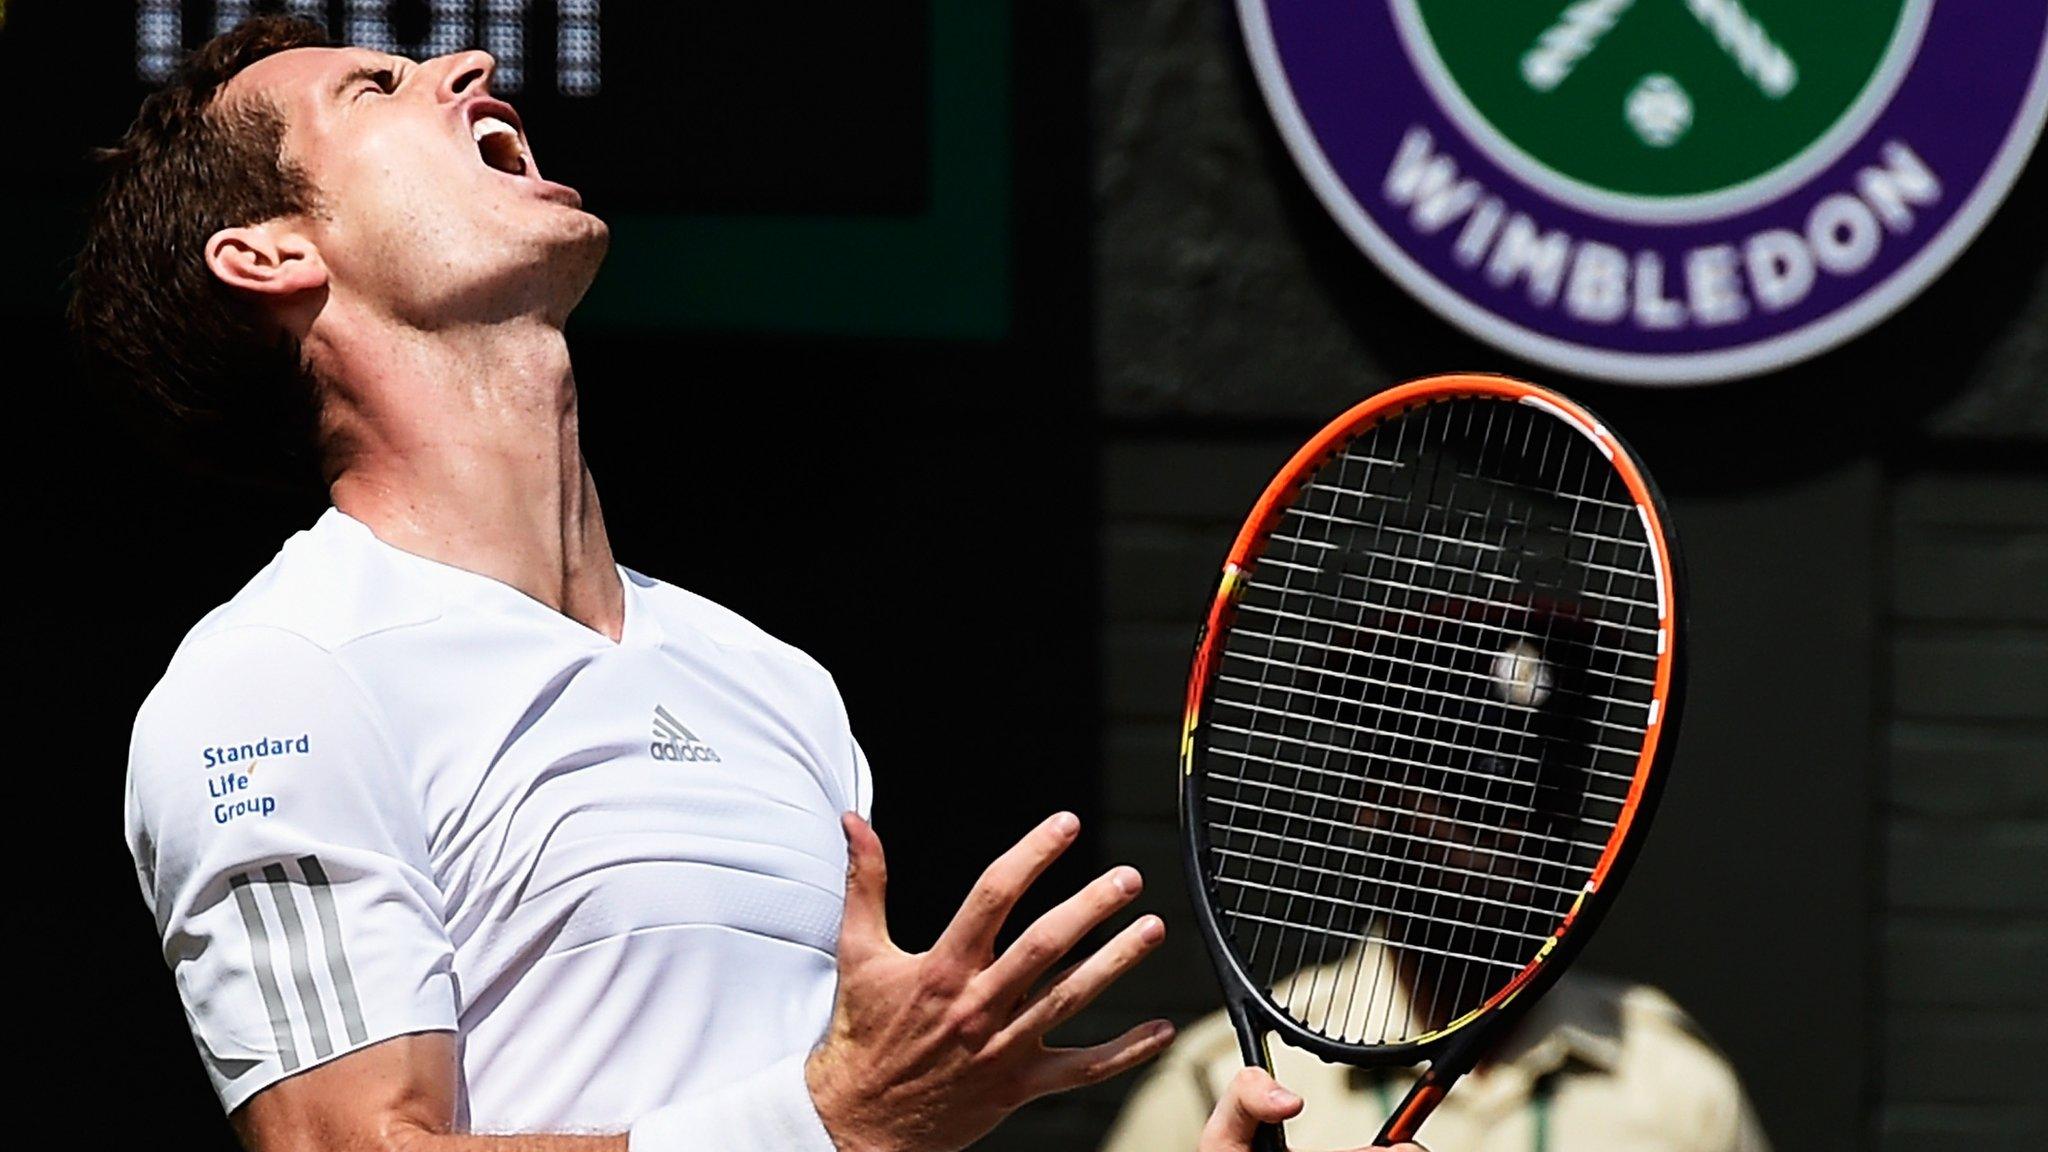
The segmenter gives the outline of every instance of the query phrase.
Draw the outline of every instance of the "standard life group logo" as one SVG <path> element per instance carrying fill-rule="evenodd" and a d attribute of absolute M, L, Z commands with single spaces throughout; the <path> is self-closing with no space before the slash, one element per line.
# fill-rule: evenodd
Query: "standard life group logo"
<path fill-rule="evenodd" d="M 1976 234 L 2025 164 L 2048 108 L 2048 4 L 1936 4 L 1929 0 L 1590 0 L 1480 5 L 1464 0 L 1387 0 L 1339 5 L 1280 0 L 1237 0 L 1248 51 L 1282 136 L 1320 198 L 1354 240 L 1393 277 L 1448 319 L 1518 355 L 1580 374 L 1631 382 L 1691 383 L 1766 372 L 1838 345 L 1880 321 L 1932 280 Z"/>
<path fill-rule="evenodd" d="M 276 798 L 263 790 L 275 776 L 275 768 L 259 777 L 258 773 L 267 761 L 308 756 L 312 751 L 309 732 L 295 736 L 263 737 L 253 742 L 208 746 L 201 749 L 201 760 L 207 772 L 206 783 L 214 823 L 224 824 L 249 816 L 270 817 L 279 808 Z"/>

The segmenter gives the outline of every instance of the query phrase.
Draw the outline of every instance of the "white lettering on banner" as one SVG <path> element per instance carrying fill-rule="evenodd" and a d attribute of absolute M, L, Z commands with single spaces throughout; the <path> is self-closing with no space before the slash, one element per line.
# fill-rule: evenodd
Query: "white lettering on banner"
<path fill-rule="evenodd" d="M 1575 319 L 1593 323 L 1607 323 L 1620 319 L 1628 309 L 1629 257 L 1621 249 L 1594 241 L 1582 241 L 1578 247 L 1567 291 L 1567 310 Z"/>
<path fill-rule="evenodd" d="M 392 17 L 396 0 L 344 0 L 340 35 L 342 43 L 421 58 L 443 55 L 477 44 L 493 55 L 499 64 L 492 85 L 500 93 L 519 92 L 525 81 L 525 31 L 531 0 L 429 0 L 426 35 L 418 43 L 398 40 Z M 602 89 L 601 0 L 555 0 L 556 84 L 562 94 L 579 98 L 595 95 Z M 169 80 L 184 52 L 185 0 L 138 0 L 134 51 L 138 78 L 153 84 Z M 216 0 L 212 7 L 211 35 L 230 31 L 255 13 L 254 0 Z M 287 0 L 284 13 L 328 26 L 326 0 Z"/>
<path fill-rule="evenodd" d="M 1430 131 L 1418 124 L 1405 133 L 1388 168 L 1381 191 L 1391 205 L 1406 210 L 1410 224 L 1422 236 L 1441 236 L 1461 219 L 1449 250 L 1459 265 L 1476 270 L 1498 291 L 1522 290 L 1533 304 L 1549 309 L 1562 300 L 1566 315 L 1592 325 L 1625 322 L 1648 331 L 1737 325 L 1755 315 L 1781 312 L 1807 299 L 1822 273 L 1844 278 L 1864 272 L 1877 260 L 1888 235 L 1910 231 L 1916 212 L 1941 202 L 1944 184 L 1905 140 L 1889 140 L 1880 151 L 1881 160 L 1855 173 L 1852 190 L 1825 194 L 1810 208 L 1801 231 L 1777 227 L 1678 252 L 1634 251 L 1551 228 L 1526 212 L 1511 212 L 1476 179 L 1462 175 L 1454 158 L 1436 151 Z"/>
<path fill-rule="evenodd" d="M 1505 215 L 1505 203 L 1497 197 L 1488 197 L 1472 214 L 1460 234 L 1454 254 L 1460 263 L 1467 267 L 1474 267 L 1481 261 L 1498 232 L 1501 221 Z"/>
<path fill-rule="evenodd" d="M 1807 238 L 1822 269 L 1837 275 L 1849 275 L 1862 271 L 1875 258 L 1881 242 L 1881 233 L 1874 212 L 1852 195 L 1838 193 L 1825 197 L 1813 210 L 1808 219 Z"/>
<path fill-rule="evenodd" d="M 1737 322 L 1748 314 L 1748 306 L 1741 294 L 1739 279 L 1736 274 L 1737 250 L 1729 244 L 1693 249 L 1686 259 L 1687 290 L 1693 316 L 1701 325 L 1714 326 Z"/>
<path fill-rule="evenodd" d="M 1663 288 L 1664 267 L 1662 258 L 1656 252 L 1642 251 L 1637 254 L 1634 285 L 1634 318 L 1638 327 L 1653 330 L 1676 329 L 1684 324 L 1685 307 L 1678 301 L 1665 296 Z"/>
<path fill-rule="evenodd" d="M 1548 231 L 1539 236 L 1535 225 L 1526 214 L 1517 213 L 1512 216 L 1487 266 L 1487 278 L 1498 287 L 1506 287 L 1519 277 L 1527 277 L 1529 298 L 1540 305 L 1548 306 L 1556 300 L 1571 245 L 1571 239 L 1562 231 Z"/>
<path fill-rule="evenodd" d="M 1772 229 L 1752 235 L 1745 248 L 1746 266 L 1754 298 L 1768 311 L 1777 312 L 1796 305 L 1808 295 L 1815 281 L 1816 267 L 1812 252 L 1797 233 L 1783 229 Z"/>
<path fill-rule="evenodd" d="M 1911 227 L 1913 217 L 1906 202 L 1925 207 L 1934 204 L 1941 197 L 1941 184 L 1913 151 L 1900 142 L 1892 141 L 1883 148 L 1885 167 L 1866 167 L 1858 174 L 1857 187 L 1860 195 L 1877 213 L 1891 231 L 1902 234 Z"/>
<path fill-rule="evenodd" d="M 1391 201 L 1411 206 L 1411 218 L 1417 229 L 1427 234 L 1435 233 L 1467 211 L 1477 199 L 1480 190 L 1476 180 L 1457 181 L 1455 162 L 1447 157 L 1431 156 L 1432 138 L 1424 128 L 1411 128 L 1404 139 L 1386 179 L 1386 194 Z"/>

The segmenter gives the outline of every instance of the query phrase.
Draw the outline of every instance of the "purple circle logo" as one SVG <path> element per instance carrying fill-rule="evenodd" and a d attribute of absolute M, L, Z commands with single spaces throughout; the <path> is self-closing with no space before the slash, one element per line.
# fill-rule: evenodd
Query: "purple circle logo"
<path fill-rule="evenodd" d="M 2048 106 L 2048 4 L 1942 5 L 1930 0 L 1565 0 L 1509 5 L 1450 0 L 1236 0 L 1247 48 L 1266 102 L 1298 166 L 1336 221 L 1380 267 L 1449 321 L 1521 357 L 1585 376 L 1642 384 L 1698 384 L 1771 371 L 1838 346 L 1883 320 L 1931 282 L 1970 242 L 2012 186 L 2038 138 Z"/>

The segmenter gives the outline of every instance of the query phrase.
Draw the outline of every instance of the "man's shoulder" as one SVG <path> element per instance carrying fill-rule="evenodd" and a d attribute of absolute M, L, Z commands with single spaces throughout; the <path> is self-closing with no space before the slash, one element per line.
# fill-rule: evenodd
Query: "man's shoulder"
<path fill-rule="evenodd" d="M 738 612 L 701 594 L 622 566 L 625 577 L 636 587 L 666 632 L 681 630 L 701 637 L 722 648 L 753 653 L 772 660 L 784 661 L 820 675 L 828 675 L 822 665 L 801 648 L 779 638 Z"/>
<path fill-rule="evenodd" d="M 1689 1048 L 1713 1048 L 1700 1026 L 1667 992 L 1657 986 L 1602 973 L 1574 969 L 1567 972 L 1549 996 L 1567 1020 L 1580 1023 L 1598 1022 L 1602 1030 L 1621 1038 L 1640 1038 L 1649 1042 Z"/>
<path fill-rule="evenodd" d="M 1636 1101 L 1645 1110 L 1669 1117 L 1687 1117 L 1686 1123 L 1698 1131 L 1730 1131 L 1742 1109 L 1743 1092 L 1738 1073 L 1696 1020 L 1662 989 L 1645 983 L 1574 970 L 1558 983 L 1533 1014 L 1575 1053 L 1606 1074 L 1602 1083 Z"/>
<path fill-rule="evenodd" d="M 438 597 L 347 532 L 353 522 L 339 521 L 332 511 L 316 525 L 289 538 L 270 561 L 231 598 L 208 613 L 185 634 L 137 714 L 134 734 L 138 745 L 173 718 L 189 713 L 228 714 L 292 698 L 322 696 L 349 684 L 341 652 L 364 637 L 437 619 L 443 607 Z"/>
<path fill-rule="evenodd" d="M 1614 981 L 1612 991 L 1622 1025 L 1623 1047 L 1634 1061 L 1663 1067 L 1683 1081 L 1703 1083 L 1734 1079 L 1733 1068 L 1699 1023 L 1662 989 L 1645 984 Z"/>
<path fill-rule="evenodd" d="M 442 602 L 433 589 L 390 561 L 362 526 L 331 510 L 312 527 L 294 534 L 236 594 L 202 618 L 185 636 L 178 653 L 209 647 L 206 641 L 241 628 L 257 628 L 289 633 L 331 653 L 360 638 L 394 628 L 429 622 L 441 615 Z"/>

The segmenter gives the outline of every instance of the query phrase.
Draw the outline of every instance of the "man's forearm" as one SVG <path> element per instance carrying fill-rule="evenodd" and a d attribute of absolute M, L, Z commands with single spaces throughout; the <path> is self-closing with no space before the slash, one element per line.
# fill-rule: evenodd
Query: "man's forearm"
<path fill-rule="evenodd" d="M 629 1137 L 623 1133 L 607 1135 L 545 1134 L 516 1134 L 496 1135 L 419 1132 L 408 1138 L 393 1141 L 391 1152 L 627 1152 Z"/>
<path fill-rule="evenodd" d="M 260 1091 L 230 1117 L 244 1146 L 255 1152 L 836 1152 L 804 1082 L 804 1054 L 797 1054 L 707 1091 L 654 1109 L 634 1118 L 628 1132 L 573 1134 L 476 1134 L 455 1132 L 461 1074 L 453 1033 L 433 1032 L 393 1038 L 304 1071 Z"/>

